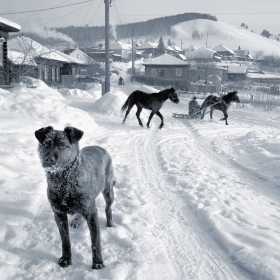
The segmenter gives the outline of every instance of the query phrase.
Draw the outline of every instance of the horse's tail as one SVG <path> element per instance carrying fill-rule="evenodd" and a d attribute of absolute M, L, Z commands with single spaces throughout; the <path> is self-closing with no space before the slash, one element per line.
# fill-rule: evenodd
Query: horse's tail
<path fill-rule="evenodd" d="M 122 105 L 121 111 L 124 112 L 132 101 L 133 101 L 134 97 L 134 93 L 135 92 L 131 93 L 129 97 L 127 99 L 123 106 Z"/>
<path fill-rule="evenodd" d="M 207 102 L 208 102 L 207 98 L 206 98 L 200 107 L 200 110 L 203 110 L 206 106 L 207 108 Z"/>

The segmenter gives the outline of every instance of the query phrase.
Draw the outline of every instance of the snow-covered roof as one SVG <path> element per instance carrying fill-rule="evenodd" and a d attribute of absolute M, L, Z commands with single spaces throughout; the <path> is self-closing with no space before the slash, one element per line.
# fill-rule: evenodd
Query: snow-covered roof
<path fill-rule="evenodd" d="M 225 51 L 229 52 L 234 55 L 236 53 L 222 44 L 221 44 L 211 49 L 217 52 L 227 52 Z"/>
<path fill-rule="evenodd" d="M 198 58 L 200 59 L 205 58 L 203 59 L 212 58 L 214 54 L 215 54 L 219 55 L 216 52 L 211 49 L 205 47 L 201 47 L 197 49 L 195 49 L 192 51 L 185 51 L 185 55 L 187 58 L 188 59 L 194 59 Z"/>
<path fill-rule="evenodd" d="M 50 49 L 42 45 L 28 37 L 23 36 L 19 36 L 7 41 L 8 47 L 8 52 L 11 51 L 16 51 L 24 54 L 27 55 L 27 54 L 34 58 L 35 57 L 41 57 L 46 59 L 58 61 L 63 62 L 73 63 L 84 64 L 83 62 L 59 51 Z"/>
<path fill-rule="evenodd" d="M 178 54 L 177 56 L 181 58 L 179 59 L 185 60 L 183 61 L 187 60 L 187 57 L 186 56 L 182 54 Z"/>
<path fill-rule="evenodd" d="M 23 53 L 15 51 L 8 51 L 8 59 L 14 63 L 14 64 L 19 65 L 24 65 L 37 66 L 37 65 L 32 56 L 26 55 L 23 54 Z"/>
<path fill-rule="evenodd" d="M 8 32 L 19 32 L 21 30 L 21 26 L 15 23 L 4 18 L 0 17 L 0 29 L 2 29 Z"/>
<path fill-rule="evenodd" d="M 69 52 L 69 56 L 73 57 L 80 60 L 85 63 L 87 64 L 91 64 L 95 62 L 94 60 L 85 53 L 79 49 L 78 48 L 76 49 L 70 53 Z"/>
<path fill-rule="evenodd" d="M 238 65 L 240 66 L 229 66 L 228 69 L 228 74 L 246 74 L 247 70 L 247 66 L 243 65 Z"/>
<path fill-rule="evenodd" d="M 178 46 L 174 45 L 170 46 L 167 45 L 165 46 L 167 50 L 174 51 L 181 51 L 181 50 Z"/>
<path fill-rule="evenodd" d="M 60 56 L 66 59 L 69 63 L 84 64 L 86 64 L 81 60 L 66 54 L 57 50 L 54 51 Z"/>
<path fill-rule="evenodd" d="M 165 54 L 158 57 L 150 59 L 145 60 L 142 64 L 145 65 L 167 65 L 174 66 L 178 65 L 185 66 L 190 65 L 187 62 L 168 54 Z"/>
<path fill-rule="evenodd" d="M 152 47 L 153 49 L 157 48 L 158 44 L 156 43 L 148 42 L 144 42 L 144 43 L 137 47 L 136 49 L 139 50 L 151 49 Z"/>
<path fill-rule="evenodd" d="M 280 79 L 280 75 L 270 74 L 253 73 L 247 73 L 247 77 L 249 78 L 266 79 Z"/>
<path fill-rule="evenodd" d="M 110 49 L 113 50 L 131 50 L 132 48 L 131 44 L 125 43 L 123 43 L 119 41 L 112 41 L 114 42 L 110 42 Z"/>
<path fill-rule="evenodd" d="M 193 51 L 199 48 L 195 47 L 197 46 L 192 45 L 191 46 L 184 50 L 189 51 Z"/>

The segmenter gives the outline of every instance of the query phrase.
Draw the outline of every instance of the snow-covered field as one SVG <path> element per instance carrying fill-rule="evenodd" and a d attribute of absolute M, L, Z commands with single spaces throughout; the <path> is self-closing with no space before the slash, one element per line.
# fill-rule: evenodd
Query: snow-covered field
<path fill-rule="evenodd" d="M 0 279 L 204 279 L 280 279 L 280 208 L 279 204 L 280 156 L 280 112 L 276 109 L 270 112 L 254 109 L 247 104 L 243 108 L 232 105 L 229 111 L 229 126 L 219 121 L 222 112 L 215 111 L 213 121 L 207 114 L 203 120 L 174 119 L 171 112 L 186 112 L 190 98 L 184 97 L 177 106 L 167 100 L 161 111 L 165 119 L 165 125 L 162 130 L 158 130 L 159 120 L 155 115 L 150 129 L 140 127 L 132 111 L 125 125 L 121 124 L 124 114 L 119 111 L 126 98 L 134 90 L 139 89 L 154 93 L 157 89 L 131 82 L 125 77 L 125 86 L 117 86 L 117 76 L 112 75 L 111 92 L 102 97 L 100 86 L 92 88 L 85 92 L 71 90 L 60 92 L 37 81 L 37 88 L 16 87 L 9 91 L 0 89 L 0 218 Z M 61 268 L 56 263 L 61 253 L 61 243 L 58 230 L 46 194 L 46 180 L 37 155 L 37 142 L 33 131 L 48 125 L 61 130 L 70 125 L 85 131 L 79 146 L 99 145 L 108 150 L 112 157 L 117 180 L 113 210 L 114 228 L 105 228 L 104 200 L 101 196 L 97 201 L 101 231 L 101 239 L 105 268 L 97 271 L 91 269 L 91 255 L 89 231 L 85 223 L 80 229 L 69 229 L 72 245 L 73 265 L 67 268 Z M 149 112 L 145 111 L 142 116 L 146 123 Z"/>

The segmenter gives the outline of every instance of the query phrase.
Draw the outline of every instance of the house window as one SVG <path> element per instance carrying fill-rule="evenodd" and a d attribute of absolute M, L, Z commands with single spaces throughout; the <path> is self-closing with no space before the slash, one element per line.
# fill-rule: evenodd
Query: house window
<path fill-rule="evenodd" d="M 72 76 L 75 76 L 76 72 L 76 68 L 74 66 L 72 69 Z"/>
<path fill-rule="evenodd" d="M 41 66 L 39 66 L 38 71 L 38 79 L 41 79 L 42 81 L 42 74 L 43 70 Z"/>
<path fill-rule="evenodd" d="M 156 69 L 152 69 L 152 76 L 156 76 Z"/>
<path fill-rule="evenodd" d="M 56 80 L 59 81 L 60 81 L 60 67 L 56 67 Z"/>
<path fill-rule="evenodd" d="M 176 76 L 181 76 L 181 68 L 176 68 Z"/>
<path fill-rule="evenodd" d="M 159 75 L 160 77 L 164 77 L 165 75 L 165 69 L 160 69 L 159 71 Z"/>
<path fill-rule="evenodd" d="M 46 65 L 44 68 L 44 80 L 46 80 L 47 82 L 48 78 L 48 68 Z"/>
<path fill-rule="evenodd" d="M 56 67 L 52 66 L 52 81 L 55 81 L 55 68 Z"/>

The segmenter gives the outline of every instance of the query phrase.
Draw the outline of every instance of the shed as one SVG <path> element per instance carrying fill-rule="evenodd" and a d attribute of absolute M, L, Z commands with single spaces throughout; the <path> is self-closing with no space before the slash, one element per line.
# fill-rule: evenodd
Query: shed
<path fill-rule="evenodd" d="M 246 78 L 247 70 L 247 66 L 245 65 L 240 65 L 236 66 L 229 66 L 228 69 L 228 78 L 231 80 L 245 80 Z"/>

